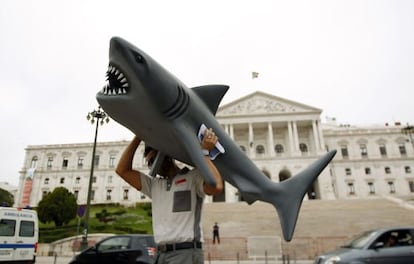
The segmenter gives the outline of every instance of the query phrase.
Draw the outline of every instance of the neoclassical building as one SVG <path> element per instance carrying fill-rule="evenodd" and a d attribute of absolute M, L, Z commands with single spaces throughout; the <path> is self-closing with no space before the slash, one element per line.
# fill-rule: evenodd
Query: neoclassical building
<path fill-rule="evenodd" d="M 409 137 L 401 133 L 402 127 L 399 123 L 379 126 L 358 127 L 347 125 L 337 125 L 332 118 L 326 123 L 321 123 L 321 109 L 310 106 L 261 92 L 255 92 L 220 107 L 217 113 L 217 119 L 223 128 L 234 141 L 264 173 L 267 177 L 276 182 L 282 181 L 294 176 L 329 150 L 337 149 L 339 153 L 313 184 L 305 199 L 352 199 L 387 196 L 405 196 L 414 195 L 414 177 L 412 171 L 414 157 L 413 146 Z M 19 186 L 15 204 L 22 206 L 36 206 L 43 196 L 57 187 L 62 186 L 75 194 L 79 204 L 86 204 L 92 157 L 92 143 L 73 143 L 75 144 L 35 145 L 27 147 L 23 167 L 20 172 Z M 129 142 L 125 141 L 99 142 L 96 150 L 91 197 L 91 203 L 117 203 L 129 205 L 150 200 L 123 181 L 114 171 L 121 154 Z M 224 192 L 221 196 L 207 199 L 208 202 L 237 202 L 243 200 L 236 188 L 226 183 Z M 143 147 L 139 146 L 134 161 L 134 168 L 144 171 L 148 171 L 142 157 Z"/>

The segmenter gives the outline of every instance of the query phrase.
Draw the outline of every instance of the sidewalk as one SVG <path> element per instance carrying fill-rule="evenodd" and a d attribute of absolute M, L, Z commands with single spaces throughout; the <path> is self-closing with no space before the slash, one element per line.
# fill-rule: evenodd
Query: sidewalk
<path fill-rule="evenodd" d="M 232 261 L 225 261 L 213 260 L 210 262 L 206 260 L 204 264 L 283 264 L 282 260 L 276 260 L 278 261 L 271 259 L 273 260 L 268 260 L 267 263 L 263 260 L 258 260 L 254 261 L 254 260 L 241 261 L 237 262 L 236 260 Z M 36 264 L 69 264 L 72 258 L 70 257 L 63 257 L 57 256 L 56 258 L 52 257 L 38 256 L 36 259 Z M 289 264 L 311 264 L 314 262 L 311 260 L 301 260 L 293 261 L 295 260 L 290 260 Z"/>
<path fill-rule="evenodd" d="M 37 256 L 36 259 L 36 264 L 69 264 L 72 258 L 73 257 L 63 257 L 59 256 L 53 257 L 54 256 L 49 257 L 41 256 Z"/>

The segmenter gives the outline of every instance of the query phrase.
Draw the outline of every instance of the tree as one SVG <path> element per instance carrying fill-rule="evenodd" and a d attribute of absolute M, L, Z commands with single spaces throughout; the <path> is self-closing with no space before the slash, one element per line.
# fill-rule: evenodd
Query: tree
<path fill-rule="evenodd" d="M 14 202 L 14 196 L 9 192 L 5 190 L 0 188 L 0 205 L 13 206 Z"/>
<path fill-rule="evenodd" d="M 61 226 L 68 223 L 76 217 L 77 209 L 78 205 L 77 204 L 75 195 L 69 192 L 65 187 L 59 187 L 55 189 L 54 188 L 53 192 L 48 194 L 39 202 L 37 210 L 39 220 L 45 223 L 53 221 L 57 227 Z"/>

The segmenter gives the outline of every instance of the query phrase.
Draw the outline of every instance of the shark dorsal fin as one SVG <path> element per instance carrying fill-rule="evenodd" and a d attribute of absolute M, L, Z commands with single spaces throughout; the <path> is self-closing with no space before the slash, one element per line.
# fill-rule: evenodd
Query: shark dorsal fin
<path fill-rule="evenodd" d="M 229 88 L 229 86 L 225 85 L 207 85 L 203 86 L 193 87 L 192 90 L 198 95 L 201 100 L 205 102 L 205 103 L 213 114 L 215 115 L 217 111 L 219 105 L 223 97 Z"/>

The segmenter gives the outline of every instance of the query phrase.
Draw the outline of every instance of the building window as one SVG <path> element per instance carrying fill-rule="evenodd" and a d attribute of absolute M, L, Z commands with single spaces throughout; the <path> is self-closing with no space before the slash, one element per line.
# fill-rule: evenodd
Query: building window
<path fill-rule="evenodd" d="M 390 193 L 395 193 L 395 187 L 394 182 L 390 181 L 388 182 Z"/>
<path fill-rule="evenodd" d="M 308 152 L 308 148 L 306 144 L 304 143 L 300 143 L 299 146 L 301 152 L 303 153 L 307 153 Z"/>
<path fill-rule="evenodd" d="M 48 157 L 47 164 L 47 168 L 50 169 L 52 168 L 53 162 L 53 157 Z"/>
<path fill-rule="evenodd" d="M 405 173 L 410 174 L 411 172 L 411 167 L 409 166 L 405 166 L 404 169 L 405 169 Z"/>
<path fill-rule="evenodd" d="M 108 176 L 108 183 L 112 183 L 113 177 L 114 176 Z"/>
<path fill-rule="evenodd" d="M 76 177 L 75 182 L 76 184 L 80 184 L 80 177 Z"/>
<path fill-rule="evenodd" d="M 34 156 L 31 161 L 31 165 L 30 168 L 36 168 L 37 166 L 38 157 L 36 156 Z"/>
<path fill-rule="evenodd" d="M 97 182 L 97 177 L 95 176 L 92 177 L 92 182 L 95 183 Z"/>
<path fill-rule="evenodd" d="M 276 144 L 275 146 L 275 150 L 276 154 L 280 154 L 279 155 L 283 153 L 284 153 L 284 149 L 283 145 L 279 144 Z"/>
<path fill-rule="evenodd" d="M 347 175 L 351 175 L 351 173 L 352 175 L 351 168 L 346 168 L 345 171 L 346 176 Z"/>
<path fill-rule="evenodd" d="M 264 154 L 265 153 L 265 149 L 263 145 L 258 145 L 256 148 L 256 153 L 259 154 Z"/>
<path fill-rule="evenodd" d="M 68 159 L 66 158 L 64 158 L 62 164 L 62 169 L 67 169 L 68 165 Z"/>
<path fill-rule="evenodd" d="M 369 192 L 371 194 L 375 194 L 375 187 L 373 182 L 368 182 Z"/>
<path fill-rule="evenodd" d="M 74 191 L 74 195 L 77 201 L 78 198 L 79 192 L 78 190 L 77 190 Z"/>
<path fill-rule="evenodd" d="M 409 181 L 409 188 L 411 193 L 414 193 L 414 181 Z"/>
<path fill-rule="evenodd" d="M 42 194 L 42 199 L 49 193 L 47 191 L 43 191 Z"/>
<path fill-rule="evenodd" d="M 95 190 L 91 190 L 90 197 L 92 201 L 95 200 Z"/>
<path fill-rule="evenodd" d="M 360 147 L 361 155 L 364 159 L 365 158 L 368 156 L 367 146 L 365 144 L 361 144 Z"/>
<path fill-rule="evenodd" d="M 385 167 L 385 172 L 386 174 L 390 174 L 391 172 L 391 171 L 390 167 Z"/>
<path fill-rule="evenodd" d="M 106 192 L 106 200 L 111 200 L 111 196 L 112 190 L 110 189 L 109 188 Z"/>
<path fill-rule="evenodd" d="M 380 144 L 379 149 L 380 153 L 382 157 L 386 157 L 387 155 L 386 146 L 384 144 Z"/>
<path fill-rule="evenodd" d="M 141 200 L 145 200 L 146 198 L 146 196 L 145 195 L 141 195 L 140 198 Z"/>
<path fill-rule="evenodd" d="M 124 200 L 128 200 L 129 198 L 129 190 L 128 189 L 124 189 L 123 194 L 123 198 Z"/>
<path fill-rule="evenodd" d="M 371 173 L 371 169 L 368 167 L 365 168 L 365 173 L 366 175 L 370 175 Z"/>
<path fill-rule="evenodd" d="M 113 155 L 111 155 L 109 159 L 109 167 L 113 168 L 114 166 L 115 168 L 115 156 Z"/>
<path fill-rule="evenodd" d="M 341 153 L 343 158 L 347 159 L 349 157 L 347 145 L 341 145 Z"/>
<path fill-rule="evenodd" d="M 406 148 L 404 143 L 400 143 L 399 146 L 399 151 L 402 156 L 406 156 L 407 152 L 406 153 Z"/>
<path fill-rule="evenodd" d="M 78 167 L 79 169 L 83 168 L 84 162 L 84 157 L 79 157 L 78 160 Z"/>
<path fill-rule="evenodd" d="M 100 156 L 99 155 L 95 155 L 94 162 L 94 166 L 99 166 L 99 162 Z"/>
<path fill-rule="evenodd" d="M 62 177 L 61 179 L 60 177 L 60 184 L 64 184 L 65 180 L 66 179 Z"/>
<path fill-rule="evenodd" d="M 49 183 L 49 178 L 45 178 L 44 183 L 46 185 L 50 184 Z"/>
<path fill-rule="evenodd" d="M 355 188 L 353 183 L 348 183 L 348 187 L 349 195 L 354 195 L 355 193 Z"/>

